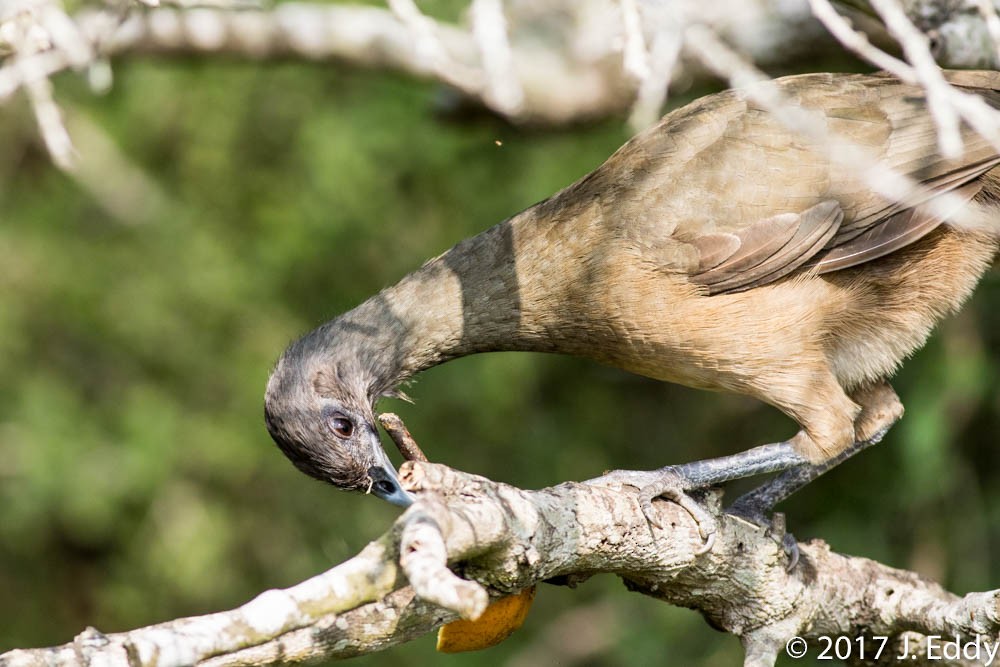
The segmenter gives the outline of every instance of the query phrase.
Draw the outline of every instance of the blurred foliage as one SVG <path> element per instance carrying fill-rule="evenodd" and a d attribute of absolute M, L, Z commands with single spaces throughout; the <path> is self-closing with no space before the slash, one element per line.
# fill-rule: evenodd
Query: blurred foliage
<path fill-rule="evenodd" d="M 561 130 L 515 129 L 488 115 L 449 113 L 449 96 L 432 85 L 328 66 L 119 62 L 112 93 L 96 99 L 71 77 L 59 81 L 72 126 L 88 128 L 117 148 L 118 161 L 84 162 L 85 179 L 75 181 L 51 167 L 25 107 L 8 107 L 0 119 L 0 591 L 0 649 L 64 643 L 88 624 L 109 632 L 238 605 L 265 588 L 292 584 L 353 555 L 392 522 L 397 510 L 370 498 L 339 493 L 296 472 L 271 443 L 262 423 L 262 392 L 270 366 L 290 339 L 364 299 L 446 248 L 552 193 L 595 167 L 626 139 L 621 119 Z M 991 274 L 965 312 L 950 321 L 901 373 L 897 385 L 909 413 L 882 445 L 812 485 L 784 507 L 799 538 L 824 537 L 835 549 L 926 573 L 958 592 L 1000 585 L 1000 491 L 996 437 L 999 411 L 1000 282 Z M 727 453 L 792 434 L 791 421 L 748 400 L 669 386 L 579 360 L 541 355 L 499 354 L 463 359 L 426 372 L 411 390 L 417 405 L 390 403 L 434 459 L 528 488 L 588 477 L 614 467 L 646 468 Z M 574 590 L 543 586 L 525 628 L 495 650 L 452 657 L 434 656 L 432 637 L 357 661 L 363 664 L 551 665 L 566 642 L 588 641 L 584 664 L 739 665 L 739 642 L 710 629 L 698 615 L 628 593 L 615 578 L 604 575 Z M 127 193 L 129 168 L 146 176 Z"/>

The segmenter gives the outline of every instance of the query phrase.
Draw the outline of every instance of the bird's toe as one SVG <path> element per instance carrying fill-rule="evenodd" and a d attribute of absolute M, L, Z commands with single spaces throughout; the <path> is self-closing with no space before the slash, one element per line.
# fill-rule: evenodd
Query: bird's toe
<path fill-rule="evenodd" d="M 714 543 L 717 530 L 717 523 L 714 516 L 687 492 L 699 486 L 692 483 L 673 467 L 666 467 L 657 472 L 657 478 L 651 483 L 641 488 L 639 492 L 640 501 L 644 514 L 651 525 L 662 528 L 658 520 L 658 512 L 654 509 L 652 501 L 662 497 L 678 505 L 690 515 L 697 526 L 704 544 L 698 552 L 700 554 L 711 550 Z"/>
<path fill-rule="evenodd" d="M 717 530 L 717 522 L 713 515 L 687 492 L 704 486 L 691 481 L 674 466 L 668 466 L 658 470 L 644 471 L 613 470 L 590 482 L 604 485 L 611 484 L 619 484 L 631 486 L 638 489 L 638 498 L 640 506 L 647 521 L 650 525 L 659 529 L 664 528 L 659 519 L 659 513 L 653 505 L 653 501 L 658 498 L 664 498 L 680 506 L 690 515 L 697 525 L 703 545 L 697 552 L 699 555 L 710 550 L 714 544 Z"/>

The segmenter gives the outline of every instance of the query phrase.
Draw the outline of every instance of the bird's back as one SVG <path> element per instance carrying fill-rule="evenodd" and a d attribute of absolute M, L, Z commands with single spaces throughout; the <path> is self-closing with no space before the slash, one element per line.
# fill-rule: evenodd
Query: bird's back
<path fill-rule="evenodd" d="M 596 171 L 559 195 L 564 201 L 599 199 L 604 234 L 641 246 L 652 261 L 659 259 L 665 270 L 695 275 L 720 267 L 700 282 L 714 292 L 744 289 L 776 280 L 801 266 L 814 265 L 832 254 L 823 270 L 842 269 L 892 252 L 919 239 L 936 226 L 922 219 L 892 218 L 904 208 L 874 193 L 857 165 L 831 161 L 828 146 L 815 146 L 734 90 L 704 98 L 666 116 L 661 122 L 627 143 Z M 965 153 L 958 159 L 945 159 L 939 154 L 936 129 L 920 89 L 881 75 L 813 74 L 777 79 L 782 95 L 826 126 L 831 141 L 849 141 L 892 169 L 935 191 L 953 191 L 971 199 L 977 189 L 962 189 L 1000 162 L 994 147 L 969 129 L 963 130 Z M 1000 107 L 1000 74 L 992 72 L 952 72 L 948 78 L 981 94 L 989 103 Z M 807 215 L 812 207 L 827 201 L 837 210 L 822 209 Z M 732 255 L 735 270 L 744 275 L 733 281 L 734 269 L 723 261 Z"/>

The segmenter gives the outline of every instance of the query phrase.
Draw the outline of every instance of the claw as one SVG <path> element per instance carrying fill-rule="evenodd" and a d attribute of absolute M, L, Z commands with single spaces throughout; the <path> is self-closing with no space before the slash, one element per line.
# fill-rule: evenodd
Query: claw
<path fill-rule="evenodd" d="M 715 543 L 717 524 L 713 515 L 690 496 L 686 490 L 699 488 L 673 467 L 669 466 L 655 471 L 632 471 L 620 470 L 612 471 L 595 480 L 590 483 L 602 483 L 615 482 L 629 485 L 639 489 L 638 498 L 641 509 L 648 523 L 656 528 L 663 529 L 651 502 L 658 497 L 662 497 L 682 507 L 693 519 L 704 543 L 695 553 L 701 555 L 711 550 Z"/>
<path fill-rule="evenodd" d="M 677 504 L 691 516 L 697 526 L 704 545 L 695 553 L 699 555 L 709 552 L 714 544 L 717 527 L 714 517 L 689 495 L 685 489 L 691 485 L 686 480 L 673 470 L 667 469 L 662 471 L 663 475 L 659 480 L 642 488 L 639 492 L 643 511 L 649 523 L 659 528 L 663 528 L 659 523 L 653 510 L 652 502 L 655 498 L 662 497 Z"/>
<path fill-rule="evenodd" d="M 717 533 L 713 532 L 708 535 L 708 536 L 701 548 L 694 552 L 695 556 L 703 555 L 711 551 L 714 546 L 716 539 Z"/>
<path fill-rule="evenodd" d="M 800 552 L 797 541 L 792 533 L 785 533 L 782 542 L 785 553 L 789 560 L 789 561 L 786 567 L 786 572 L 792 572 L 800 561 Z"/>

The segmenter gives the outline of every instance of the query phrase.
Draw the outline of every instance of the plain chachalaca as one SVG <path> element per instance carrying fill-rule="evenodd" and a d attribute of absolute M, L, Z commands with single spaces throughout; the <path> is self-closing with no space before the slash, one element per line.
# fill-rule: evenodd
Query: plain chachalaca
<path fill-rule="evenodd" d="M 851 165 L 840 164 L 733 90 L 689 103 L 628 142 L 596 170 L 551 197 L 445 252 L 387 289 L 293 343 L 276 364 L 266 391 L 266 425 L 279 447 L 301 471 L 344 489 L 368 492 L 402 506 L 410 501 L 380 443 L 373 405 L 419 371 L 465 355 L 498 350 L 546 351 L 582 356 L 660 380 L 753 396 L 778 408 L 798 422 L 802 429 L 786 442 L 760 446 L 740 454 L 641 473 L 621 472 L 622 479 L 641 488 L 645 503 L 660 494 L 685 503 L 688 490 L 754 474 L 785 472 L 736 502 L 737 512 L 759 519 L 788 494 L 879 437 L 902 415 L 902 406 L 886 379 L 924 342 L 935 323 L 966 300 L 998 249 L 994 232 L 943 222 L 924 207 L 908 208 L 875 194 Z M 935 193 L 950 192 L 1000 216 L 1000 157 L 987 141 L 965 129 L 965 154 L 959 159 L 943 159 L 922 90 L 882 75 L 811 74 L 778 79 L 780 90 L 793 103 L 825 122 L 831 136 L 846 138 Z M 951 72 L 948 79 L 1000 107 L 1000 73 Z"/>

